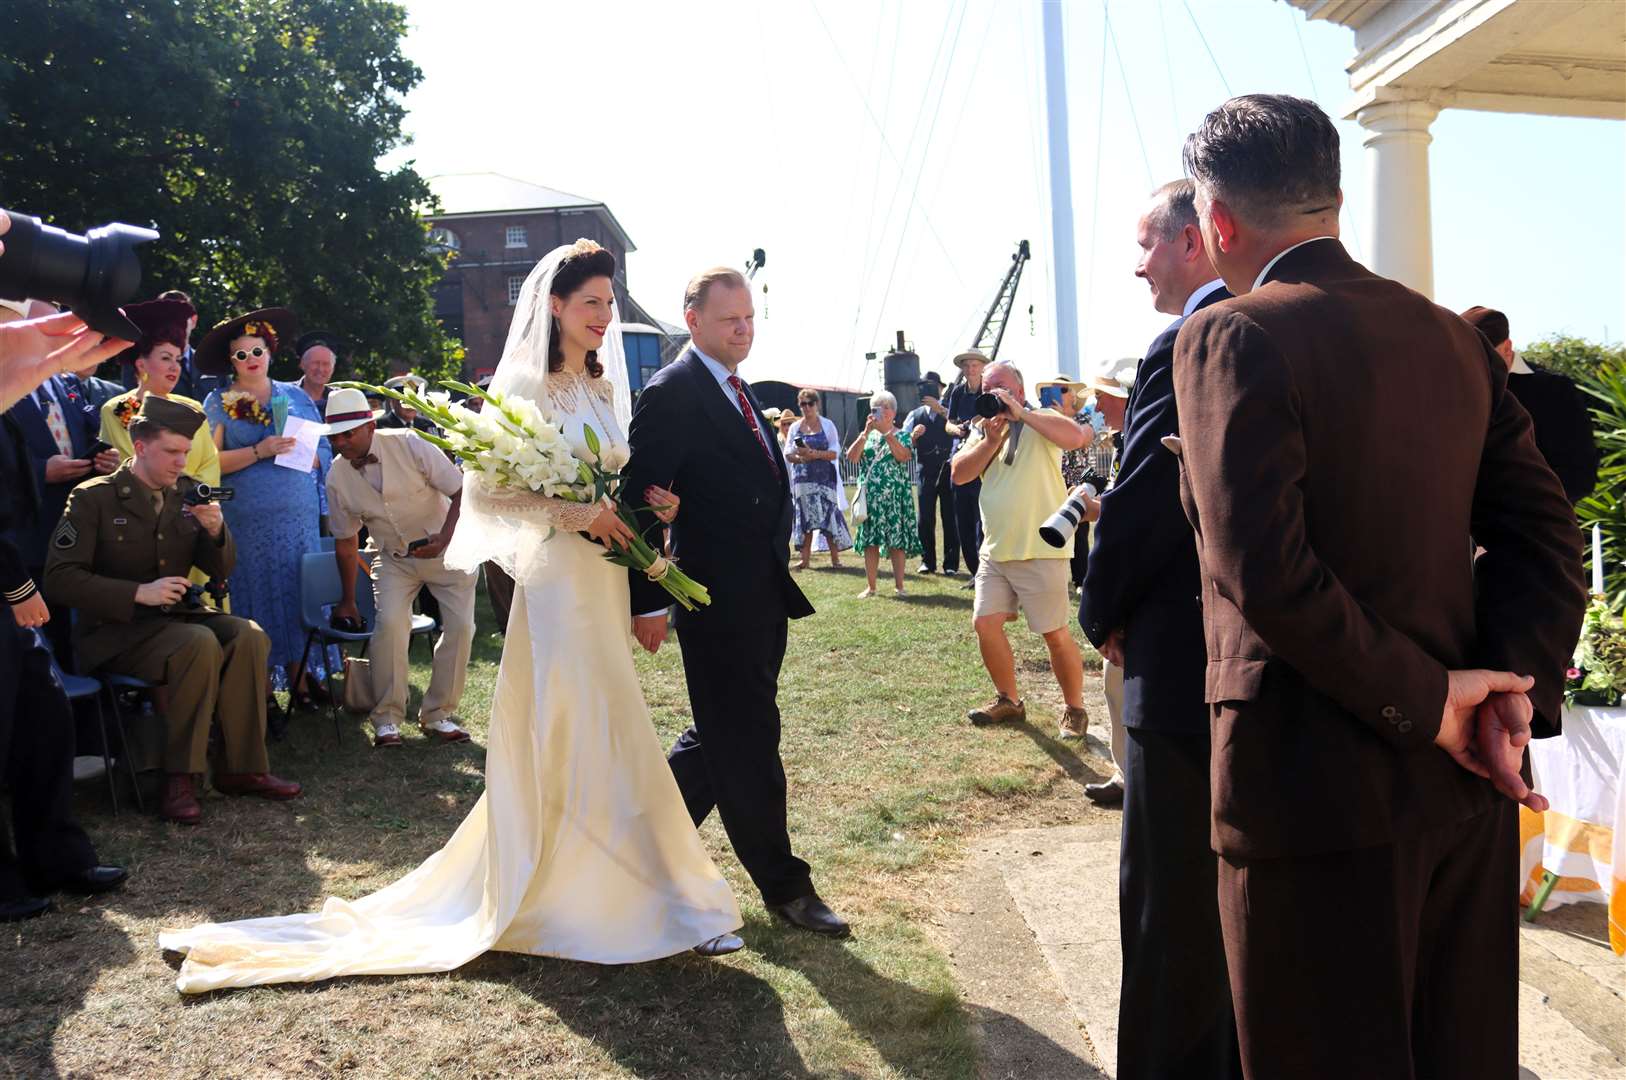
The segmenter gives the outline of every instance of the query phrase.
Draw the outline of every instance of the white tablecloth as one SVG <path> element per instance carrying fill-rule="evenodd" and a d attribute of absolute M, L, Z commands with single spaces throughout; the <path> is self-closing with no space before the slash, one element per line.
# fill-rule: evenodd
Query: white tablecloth
<path fill-rule="evenodd" d="M 1626 765 L 1626 708 L 1579 707 L 1565 710 L 1561 737 L 1531 741 L 1530 753 L 1535 785 L 1553 804 L 1544 815 L 1521 810 L 1522 901 L 1529 904 L 1547 870 L 1559 877 L 1546 906 L 1581 902 L 1609 904 L 1611 942 L 1616 954 L 1626 954 Z"/>

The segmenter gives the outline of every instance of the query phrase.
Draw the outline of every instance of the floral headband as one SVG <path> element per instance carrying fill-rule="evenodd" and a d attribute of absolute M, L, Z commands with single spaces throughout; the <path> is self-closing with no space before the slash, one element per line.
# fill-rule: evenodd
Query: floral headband
<path fill-rule="evenodd" d="M 274 327 L 269 322 L 250 321 L 244 324 L 239 336 L 246 336 L 259 337 L 266 341 L 271 352 L 275 353 L 278 343 L 278 338 Z"/>

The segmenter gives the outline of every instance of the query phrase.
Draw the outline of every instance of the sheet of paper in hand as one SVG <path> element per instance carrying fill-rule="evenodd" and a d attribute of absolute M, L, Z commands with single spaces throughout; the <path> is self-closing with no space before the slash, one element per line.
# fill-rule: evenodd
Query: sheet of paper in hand
<path fill-rule="evenodd" d="M 277 455 L 274 460 L 277 465 L 300 471 L 309 471 L 315 462 L 318 441 L 322 433 L 323 425 L 295 416 L 289 416 L 286 420 L 282 435 L 296 440 L 293 447 Z"/>

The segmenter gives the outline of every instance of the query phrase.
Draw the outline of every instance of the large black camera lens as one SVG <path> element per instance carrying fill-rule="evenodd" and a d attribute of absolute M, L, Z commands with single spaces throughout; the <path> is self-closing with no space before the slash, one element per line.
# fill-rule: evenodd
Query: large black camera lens
<path fill-rule="evenodd" d="M 135 245 L 158 238 L 157 231 L 120 223 L 105 224 L 82 236 L 43 224 L 37 217 L 8 211 L 12 226 L 2 239 L 6 250 L 0 256 L 0 297 L 15 299 L 36 298 L 64 303 L 92 329 L 107 336 L 135 342 L 141 334 L 118 307 L 138 294 L 142 272 L 134 250 Z"/>
<path fill-rule="evenodd" d="M 991 393 L 980 393 L 975 400 L 974 405 L 977 415 L 984 418 L 992 418 L 1005 411 L 1004 405 L 998 397 Z"/>

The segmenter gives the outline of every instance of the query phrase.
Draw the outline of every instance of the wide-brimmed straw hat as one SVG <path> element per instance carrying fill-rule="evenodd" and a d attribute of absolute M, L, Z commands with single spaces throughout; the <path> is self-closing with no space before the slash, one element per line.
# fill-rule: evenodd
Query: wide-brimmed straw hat
<path fill-rule="evenodd" d="M 324 418 L 326 422 L 324 434 L 331 435 L 341 433 L 380 419 L 385 415 L 384 410 L 374 410 L 362 389 L 351 387 L 332 389 L 326 404 Z"/>

